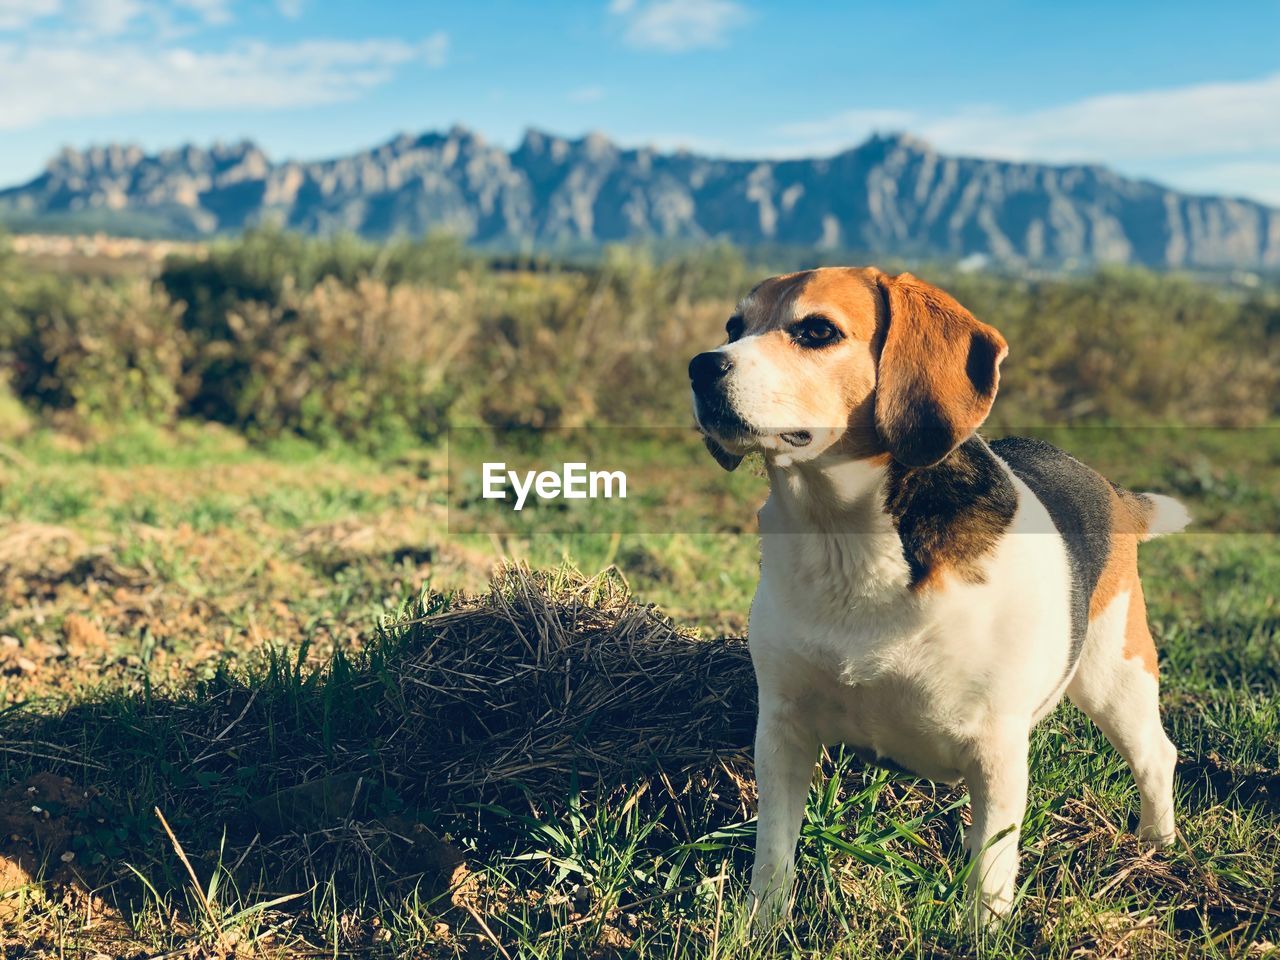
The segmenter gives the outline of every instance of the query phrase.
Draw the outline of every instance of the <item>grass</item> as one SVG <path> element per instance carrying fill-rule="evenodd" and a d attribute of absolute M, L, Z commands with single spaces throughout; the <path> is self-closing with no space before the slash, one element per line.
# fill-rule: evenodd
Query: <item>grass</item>
<path fill-rule="evenodd" d="M 1180 753 L 1177 799 L 1182 842 L 1166 853 L 1142 853 L 1132 838 L 1138 799 L 1122 761 L 1075 708 L 1063 706 L 1036 730 L 1019 907 L 1009 926 L 987 937 L 968 929 L 961 907 L 963 791 L 891 779 L 831 750 L 809 796 L 794 925 L 775 936 L 746 940 L 745 888 L 754 824 L 748 748 L 751 692 L 740 650 L 706 675 L 707 691 L 734 680 L 722 702 L 679 696 L 652 714 L 633 712 L 574 733 L 585 759 L 441 792 L 430 763 L 472 736 L 475 769 L 483 769 L 499 735 L 543 737 L 533 760 L 570 757 L 547 706 L 508 735 L 478 699 L 468 722 L 438 720 L 439 653 L 558 628 L 581 640 L 587 622 L 640 624 L 690 644 L 743 633 L 758 553 L 751 533 L 600 533 L 573 515 L 542 536 L 515 527 L 454 534 L 443 450 L 409 450 L 391 460 L 294 444 L 256 449 L 213 427 L 76 445 L 48 433 L 27 438 L 0 461 L 0 838 L 0 952 L 15 956 L 496 956 L 578 957 L 915 956 L 1270 956 L 1280 927 L 1280 557 L 1270 534 L 1202 533 L 1160 540 L 1142 549 L 1152 623 L 1161 654 L 1165 722 Z M 1273 446 L 1227 431 L 1203 442 L 1150 440 L 1128 464 L 1114 448 L 1116 480 L 1180 493 L 1219 530 L 1249 530 L 1254 507 L 1275 503 Z M 701 748 L 675 763 L 670 744 L 654 751 L 662 766 L 626 767 L 628 729 L 676 737 L 711 730 Z M 510 579 L 479 601 L 500 558 L 546 572 L 523 607 Z M 545 688 L 533 680 L 502 695 L 554 697 L 587 679 L 582 663 Z M 724 482 L 747 503 L 761 482 L 743 470 Z M 665 502 L 676 518 L 698 503 L 678 496 Z M 1118 441 L 1103 439 L 1090 455 L 1105 460 Z M 674 469 L 647 453 L 653 472 Z"/>

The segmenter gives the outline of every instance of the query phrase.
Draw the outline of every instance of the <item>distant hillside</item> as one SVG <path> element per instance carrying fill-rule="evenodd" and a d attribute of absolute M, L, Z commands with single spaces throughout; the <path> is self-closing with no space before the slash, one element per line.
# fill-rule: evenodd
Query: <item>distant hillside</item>
<path fill-rule="evenodd" d="M 100 229 L 181 237 L 209 235 L 272 220 L 305 232 L 351 231 L 372 237 L 446 229 L 481 244 L 564 247 L 647 238 L 683 241 L 723 238 L 741 245 L 773 244 L 864 251 L 873 255 L 962 257 L 979 253 L 999 261 L 1136 263 L 1156 267 L 1280 267 L 1280 210 L 1242 199 L 1192 196 L 1093 166 L 1060 166 L 944 156 L 909 136 L 879 136 L 834 157 L 777 161 L 729 159 L 619 147 L 599 134 L 573 140 L 531 130 L 513 152 L 491 145 L 463 127 L 446 132 L 400 137 L 375 148 L 329 161 L 274 163 L 254 144 L 187 146 L 150 155 L 135 147 L 114 145 L 62 152 L 31 183 L 0 191 L 0 221 L 22 229 Z"/>

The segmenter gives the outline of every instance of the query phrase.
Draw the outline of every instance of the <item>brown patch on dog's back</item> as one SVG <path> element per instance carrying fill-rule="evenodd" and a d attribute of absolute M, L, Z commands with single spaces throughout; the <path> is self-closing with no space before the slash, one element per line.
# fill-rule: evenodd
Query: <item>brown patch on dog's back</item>
<path fill-rule="evenodd" d="M 1107 561 L 1100 574 L 1090 599 L 1088 616 L 1091 622 L 1101 615 L 1120 593 L 1131 589 L 1137 573 L 1137 539 L 1135 535 L 1120 533 L 1113 529 Z M 1119 504 L 1113 499 L 1113 509 Z"/>

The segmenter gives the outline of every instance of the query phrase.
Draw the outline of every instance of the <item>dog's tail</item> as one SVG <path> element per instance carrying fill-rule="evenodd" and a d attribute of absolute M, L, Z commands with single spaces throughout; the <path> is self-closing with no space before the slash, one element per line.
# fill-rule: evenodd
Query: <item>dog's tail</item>
<path fill-rule="evenodd" d="M 1135 528 L 1139 535 L 1139 542 L 1145 542 L 1166 534 L 1176 533 L 1185 529 L 1191 521 L 1192 517 L 1186 506 L 1179 501 L 1166 495 L 1150 492 L 1132 493 L 1135 516 Z"/>

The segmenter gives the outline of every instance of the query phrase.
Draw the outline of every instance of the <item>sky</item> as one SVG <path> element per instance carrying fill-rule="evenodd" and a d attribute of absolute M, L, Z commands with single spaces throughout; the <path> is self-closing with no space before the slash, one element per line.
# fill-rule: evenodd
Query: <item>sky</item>
<path fill-rule="evenodd" d="M 745 0 L 643 0 L 400 2 L 340 0 L 0 0 L 0 186 L 29 180 L 60 147 L 127 141 L 153 150 L 185 143 L 252 139 L 274 158 L 316 159 L 353 152 L 407 133 L 464 125 L 503 146 L 515 146 L 528 126 L 571 136 L 599 130 L 625 146 L 651 145 L 743 157 L 824 156 L 857 144 L 874 132 L 911 132 L 947 153 L 1056 162 L 1096 162 L 1193 192 L 1248 196 L 1280 205 L 1280 0 L 1229 3 L 1127 2 L 830 2 Z"/>

